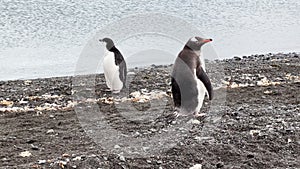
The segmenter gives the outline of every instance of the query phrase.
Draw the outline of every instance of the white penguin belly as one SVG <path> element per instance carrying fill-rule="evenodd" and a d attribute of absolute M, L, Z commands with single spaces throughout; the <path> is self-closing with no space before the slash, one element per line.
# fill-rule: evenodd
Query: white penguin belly
<path fill-rule="evenodd" d="M 206 91 L 207 91 L 202 81 L 199 80 L 196 74 L 196 70 L 195 69 L 194 76 L 194 77 L 197 83 L 197 87 L 198 97 L 197 95 L 198 102 L 197 106 L 195 110 L 196 113 L 199 113 L 201 108 L 203 104 L 204 99 Z"/>
<path fill-rule="evenodd" d="M 114 53 L 112 52 L 107 52 L 104 58 L 103 64 L 104 72 L 105 77 L 107 86 L 113 91 L 118 91 L 122 89 L 123 87 L 123 83 L 120 79 L 119 74 L 119 66 L 115 64 L 115 60 Z"/>

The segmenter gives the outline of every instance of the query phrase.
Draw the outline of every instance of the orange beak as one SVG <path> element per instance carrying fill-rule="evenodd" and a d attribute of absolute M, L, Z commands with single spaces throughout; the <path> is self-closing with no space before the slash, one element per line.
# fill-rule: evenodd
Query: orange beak
<path fill-rule="evenodd" d="M 213 40 L 211 39 L 207 39 L 203 40 L 204 43 L 211 42 Z"/>

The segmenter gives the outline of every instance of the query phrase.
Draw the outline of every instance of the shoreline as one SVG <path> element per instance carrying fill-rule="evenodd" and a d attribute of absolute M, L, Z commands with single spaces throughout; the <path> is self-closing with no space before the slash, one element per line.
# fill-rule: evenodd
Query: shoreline
<path fill-rule="evenodd" d="M 283 53 L 279 52 L 281 53 L 275 53 L 257 54 L 248 55 L 238 56 L 233 56 L 229 58 L 220 59 L 210 60 L 205 59 L 205 62 L 228 62 L 241 59 L 241 61 L 257 60 L 271 58 L 269 59 L 280 58 L 289 57 L 293 58 L 294 57 L 298 58 L 300 57 L 300 53 L 295 52 L 291 52 Z M 70 75 L 66 76 L 41 77 L 20 79 L 16 79 L 2 80 L 0 78 L 0 84 L 1 82 L 12 81 L 17 81 L 36 80 L 41 79 L 60 78 L 68 78 L 76 76 L 83 76 L 103 74 L 103 72 L 100 73 L 90 74 Z M 174 64 L 172 63 L 168 64 L 158 65 L 150 65 L 139 67 L 134 67 L 128 68 L 128 72 L 133 71 L 136 69 L 141 69 L 151 67 L 161 67 L 170 66 Z M 174 57 L 174 62 L 176 58 L 177 57 Z"/>

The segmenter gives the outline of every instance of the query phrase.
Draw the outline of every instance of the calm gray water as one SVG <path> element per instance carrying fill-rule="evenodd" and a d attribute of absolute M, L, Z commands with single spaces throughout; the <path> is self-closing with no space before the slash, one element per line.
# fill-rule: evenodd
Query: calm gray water
<path fill-rule="evenodd" d="M 84 51 L 97 49 L 97 44 L 90 43 L 96 41 L 99 31 L 109 24 L 114 23 L 134 15 L 157 13 L 173 16 L 185 21 L 199 30 L 201 34 L 215 40 L 207 48 L 214 49 L 217 58 L 226 58 L 251 54 L 285 52 L 300 52 L 300 0 L 255 0 L 251 1 L 245 0 L 216 0 L 212 1 L 204 0 L 200 1 L 194 0 L 189 1 L 175 0 L 171 2 L 164 2 L 160 0 L 155 0 L 150 2 L 145 0 L 135 1 L 122 0 L 116 1 L 73 0 L 57 1 L 35 0 L 0 0 L 0 61 L 0 80 L 33 78 L 74 75 L 78 61 L 82 53 L 93 53 L 97 55 L 97 51 Z M 123 37 L 126 41 L 120 41 L 118 46 L 127 59 L 129 67 L 157 64 L 163 64 L 172 63 L 184 42 L 175 43 L 170 45 L 166 45 L 172 37 L 154 36 L 155 34 Z M 162 50 L 158 49 L 156 41 L 163 41 Z M 149 24 L 143 23 L 144 27 L 155 27 L 149 19 Z M 176 23 L 170 23 L 170 27 L 177 31 Z M 82 73 L 91 73 L 91 71 L 81 69 Z M 96 72 L 101 72 L 101 65 L 99 68 Z M 143 49 L 136 52 L 136 49 Z"/>

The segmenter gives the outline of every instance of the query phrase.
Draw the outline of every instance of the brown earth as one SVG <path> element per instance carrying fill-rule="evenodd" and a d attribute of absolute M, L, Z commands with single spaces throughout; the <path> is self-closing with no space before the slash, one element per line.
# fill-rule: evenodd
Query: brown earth
<path fill-rule="evenodd" d="M 215 88 L 215 97 L 212 102 L 207 101 L 201 111 L 208 115 L 186 127 L 182 127 L 186 122 L 172 117 L 173 109 L 171 96 L 169 92 L 170 72 L 171 66 L 154 66 L 131 70 L 129 77 L 128 91 L 118 95 L 112 95 L 106 89 L 103 75 L 8 81 L 0 81 L 0 168 L 188 168 L 198 164 L 205 168 L 300 168 L 300 81 L 299 77 L 300 67 L 299 54 L 279 54 L 255 55 L 247 57 L 207 62 L 207 72 L 211 79 Z M 110 137 L 109 131 L 100 136 L 96 134 L 98 128 L 102 129 L 101 120 L 106 122 L 122 136 L 144 140 L 145 151 L 129 155 L 120 153 L 124 145 L 131 145 L 129 141 L 117 142 L 111 141 L 111 147 L 104 147 L 100 141 Z M 154 144 L 146 141 L 153 138 L 159 133 L 167 133 L 175 128 L 174 138 L 163 137 Z M 144 96 L 127 95 L 138 90 Z M 166 146 L 170 140 L 177 143 L 170 147 Z M 160 141 L 166 141 L 166 145 L 159 145 Z"/>

